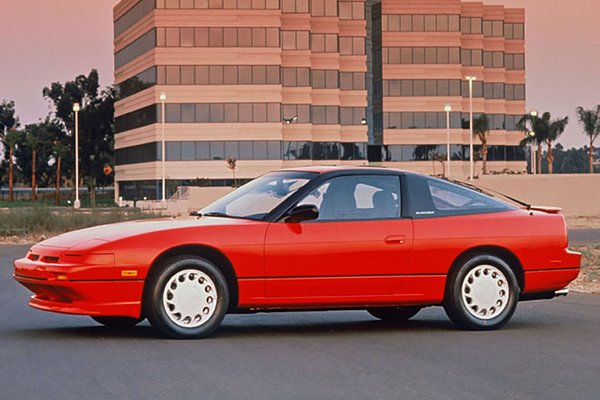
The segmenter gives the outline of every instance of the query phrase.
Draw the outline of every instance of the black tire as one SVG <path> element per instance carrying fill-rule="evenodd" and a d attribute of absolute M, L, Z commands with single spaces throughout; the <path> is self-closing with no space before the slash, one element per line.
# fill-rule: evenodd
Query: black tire
<path fill-rule="evenodd" d="M 172 258 L 151 272 L 147 279 L 145 288 L 144 305 L 145 312 L 152 327 L 163 336 L 176 339 L 194 339 L 208 337 L 220 326 L 227 312 L 229 305 L 229 292 L 227 283 L 222 273 L 213 263 L 199 256 L 186 255 Z M 180 285 L 194 285 L 200 287 L 192 295 L 192 302 L 199 302 L 195 304 L 190 303 L 190 294 L 180 294 L 176 293 L 178 282 L 184 282 Z M 165 300 L 170 294 L 173 299 L 181 295 L 185 296 L 188 301 L 184 303 L 183 313 L 179 313 L 174 305 Z M 165 287 L 171 281 L 170 288 Z M 174 282 L 175 288 L 171 293 Z M 209 285 L 212 291 L 208 292 Z M 201 324 L 197 326 L 193 324 Z"/>
<path fill-rule="evenodd" d="M 458 328 L 469 330 L 493 330 L 501 328 L 510 320 L 516 309 L 520 290 L 515 273 L 505 261 L 495 255 L 477 255 L 463 262 L 456 268 L 452 270 L 447 279 L 445 298 L 443 306 L 447 315 Z M 496 302 L 492 305 L 479 307 L 477 300 L 473 300 L 476 295 L 475 290 L 471 291 L 472 279 L 487 279 L 477 293 L 487 301 Z"/>
<path fill-rule="evenodd" d="M 146 318 L 121 317 L 102 317 L 90 316 L 93 320 L 107 327 L 117 329 L 124 329 L 131 328 L 135 326 Z"/>
<path fill-rule="evenodd" d="M 423 307 L 417 306 L 411 306 L 409 307 L 386 307 L 368 308 L 367 311 L 373 316 L 383 321 L 393 323 L 399 323 L 404 322 L 415 316 Z"/>

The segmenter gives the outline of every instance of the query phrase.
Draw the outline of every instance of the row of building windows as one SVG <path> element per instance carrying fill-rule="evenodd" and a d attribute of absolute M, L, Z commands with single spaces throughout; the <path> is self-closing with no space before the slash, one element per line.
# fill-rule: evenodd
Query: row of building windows
<path fill-rule="evenodd" d="M 447 125 L 446 112 L 383 112 L 383 128 L 388 129 L 446 129 Z M 517 124 L 523 115 L 486 114 L 488 118 L 490 130 L 520 131 Z M 450 129 L 469 129 L 469 113 L 450 112 Z M 474 118 L 479 118 L 480 113 L 474 113 Z"/>
<path fill-rule="evenodd" d="M 429 14 L 424 15 L 418 14 L 413 15 L 409 14 L 389 14 L 382 16 L 382 30 L 390 32 L 461 32 L 465 34 L 482 34 L 487 37 L 504 37 L 507 39 L 524 39 L 524 23 L 506 23 L 501 20 L 483 20 L 482 18 L 460 17 L 459 15 Z"/>
<path fill-rule="evenodd" d="M 477 17 L 461 17 L 460 23 L 461 27 L 461 32 L 464 34 L 471 34 L 482 35 L 486 37 L 504 37 L 507 39 L 524 39 L 525 35 L 525 28 L 523 23 L 506 23 L 501 20 L 483 20 L 483 18 Z"/>
<path fill-rule="evenodd" d="M 412 97 L 410 96 L 427 97 L 443 96 L 446 97 L 469 97 L 469 89 L 467 81 L 455 80 L 383 80 L 383 96 L 389 96 Z M 475 81 L 473 84 L 473 97 L 492 99 L 519 100 L 525 100 L 525 84 L 516 84 L 494 83 Z"/>
<path fill-rule="evenodd" d="M 366 156 L 366 143 L 315 142 L 297 141 L 167 141 L 165 145 L 165 155 L 166 161 L 191 161 L 224 160 L 231 158 L 238 160 L 364 160 Z M 162 142 L 153 142 L 115 150 L 116 165 L 124 165 L 158 161 L 162 161 Z"/>
<path fill-rule="evenodd" d="M 426 15 L 418 14 L 413 15 L 409 14 L 388 14 L 382 16 L 382 30 L 392 32 L 460 32 L 460 15 L 430 14 Z"/>
<path fill-rule="evenodd" d="M 448 151 L 446 143 L 441 145 L 387 145 L 381 147 L 381 161 L 399 162 L 420 161 L 427 161 L 446 160 Z M 525 161 L 525 153 L 522 147 L 518 146 L 488 146 L 487 161 Z M 451 160 L 458 161 L 465 161 L 469 160 L 469 146 L 452 144 L 450 147 Z M 474 154 L 481 155 L 481 145 L 474 145 Z M 371 148 L 370 154 L 374 153 Z"/>
<path fill-rule="evenodd" d="M 156 0 L 156 9 L 227 9 L 258 10 L 278 10 L 280 7 L 279 0 Z"/>
<path fill-rule="evenodd" d="M 157 47 L 267 47 L 280 47 L 280 33 L 279 28 L 245 27 L 161 27 L 156 28 L 157 34 Z"/>
<path fill-rule="evenodd" d="M 303 104 L 257 103 L 201 103 L 197 104 L 191 103 L 182 104 L 170 103 L 165 105 L 165 122 L 170 123 L 300 123 L 325 124 L 356 125 L 365 125 L 366 109 L 362 107 L 323 106 Z M 157 103 L 115 118 L 115 133 L 119 133 L 156 123 L 161 122 L 161 105 Z"/>
<path fill-rule="evenodd" d="M 234 159 L 240 160 L 366 160 L 366 143 L 287 141 L 169 141 L 165 143 L 166 161 L 201 161 Z M 393 161 L 397 162 L 445 160 L 447 156 L 447 144 L 416 145 L 397 145 L 369 146 L 369 151 L 372 161 Z M 144 144 L 116 150 L 116 165 L 125 165 L 161 161 L 162 157 L 161 141 Z M 525 161 L 525 152 L 521 146 L 488 146 L 488 161 Z M 469 159 L 469 145 L 452 144 L 450 148 L 451 160 L 462 161 Z M 474 152 L 480 156 L 482 146 L 474 145 Z"/>
<path fill-rule="evenodd" d="M 525 54 L 513 54 L 501 52 L 490 52 L 479 49 L 462 49 L 458 47 L 384 47 L 382 52 L 383 64 L 461 64 L 464 66 L 483 66 L 489 68 L 505 68 L 509 70 L 525 70 Z"/>
<path fill-rule="evenodd" d="M 337 70 L 312 70 L 308 68 L 297 67 L 284 68 L 274 65 L 253 65 L 249 66 L 225 65 L 215 65 L 181 66 L 180 65 L 152 67 L 117 85 L 118 92 L 117 99 L 123 99 L 157 84 L 162 85 L 281 85 L 288 87 L 310 87 L 317 89 L 366 90 L 366 74 L 362 72 L 341 72 Z"/>
<path fill-rule="evenodd" d="M 249 10 L 277 10 L 281 9 L 282 13 L 297 13 L 310 14 L 313 16 L 325 16 L 332 17 L 339 16 L 340 19 L 346 20 L 351 19 L 364 20 L 365 16 L 365 1 L 339 0 L 249 0 L 156 0 L 156 7 L 160 9 L 226 9 Z"/>
<path fill-rule="evenodd" d="M 365 37 L 340 37 L 336 34 L 314 33 L 307 31 L 281 31 L 277 28 L 235 27 L 162 27 L 157 29 L 157 37 L 156 42 L 158 47 L 237 47 L 241 48 L 248 47 L 280 47 L 285 50 L 310 50 L 317 53 L 340 53 L 344 55 L 365 55 Z"/>

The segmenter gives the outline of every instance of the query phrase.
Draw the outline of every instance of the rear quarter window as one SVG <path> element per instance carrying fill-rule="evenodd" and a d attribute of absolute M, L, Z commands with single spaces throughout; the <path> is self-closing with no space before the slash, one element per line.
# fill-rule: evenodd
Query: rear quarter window
<path fill-rule="evenodd" d="M 439 179 L 416 175 L 409 175 L 407 181 L 411 200 L 410 203 L 412 214 L 414 218 L 427 218 L 449 216 L 479 214 L 504 211 L 515 208 L 510 205 L 490 196 L 462 186 L 446 181 Z"/>

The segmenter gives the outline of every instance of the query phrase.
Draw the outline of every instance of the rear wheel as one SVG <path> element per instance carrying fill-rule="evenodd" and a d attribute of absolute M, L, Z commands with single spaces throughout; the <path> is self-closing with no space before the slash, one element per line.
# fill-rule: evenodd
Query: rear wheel
<path fill-rule="evenodd" d="M 501 328 L 510 320 L 516 308 L 520 291 L 516 277 L 509 265 L 499 257 L 491 255 L 479 255 L 469 259 L 449 275 L 444 304 L 445 311 L 454 324 L 463 329 L 476 330 L 491 330 Z"/>
<path fill-rule="evenodd" d="M 407 321 L 414 316 L 420 311 L 422 307 L 416 306 L 411 307 L 386 307 L 370 308 L 366 310 L 373 316 L 386 322 L 391 322 L 395 323 Z"/>
<path fill-rule="evenodd" d="M 141 322 L 145 318 L 121 317 L 104 317 L 90 316 L 93 320 L 107 327 L 117 329 L 123 329 L 130 328 L 136 325 Z"/>
<path fill-rule="evenodd" d="M 158 332 L 167 337 L 181 339 L 201 338 L 209 336 L 219 327 L 226 314 L 229 303 L 229 293 L 225 278 L 218 268 L 208 260 L 197 256 L 179 256 L 171 259 L 148 278 L 144 302 L 148 318 L 151 324 Z"/>

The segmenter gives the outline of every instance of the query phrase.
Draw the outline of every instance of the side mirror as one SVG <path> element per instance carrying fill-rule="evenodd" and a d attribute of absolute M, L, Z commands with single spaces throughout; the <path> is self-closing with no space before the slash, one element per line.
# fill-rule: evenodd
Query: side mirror
<path fill-rule="evenodd" d="M 289 215 L 285 218 L 285 222 L 292 223 L 297 223 L 305 221 L 313 220 L 317 219 L 319 215 L 319 211 L 317 206 L 313 205 L 301 205 L 297 206 L 290 211 Z"/>

